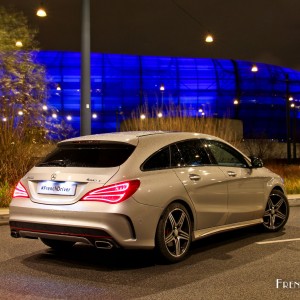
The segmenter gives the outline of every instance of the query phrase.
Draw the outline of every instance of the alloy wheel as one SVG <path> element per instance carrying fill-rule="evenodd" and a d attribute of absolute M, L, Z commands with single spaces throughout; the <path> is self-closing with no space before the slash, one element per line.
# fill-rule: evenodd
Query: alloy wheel
<path fill-rule="evenodd" d="M 286 197 L 282 192 L 278 191 L 273 191 L 270 195 L 268 200 L 263 218 L 264 222 L 263 223 L 264 227 L 269 231 L 276 231 L 280 229 L 284 226 L 287 221 L 289 213 L 289 208 L 288 201 Z"/>
<path fill-rule="evenodd" d="M 176 262 L 181 260 L 186 254 L 190 246 L 191 240 L 191 224 L 190 217 L 184 206 L 178 203 L 172 203 L 168 208 L 163 215 L 158 227 L 157 238 L 157 245 L 159 250 L 163 257 L 170 262 Z"/>

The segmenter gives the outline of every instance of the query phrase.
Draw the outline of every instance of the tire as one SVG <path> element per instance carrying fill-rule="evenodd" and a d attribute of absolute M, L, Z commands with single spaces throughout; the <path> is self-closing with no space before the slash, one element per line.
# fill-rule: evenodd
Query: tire
<path fill-rule="evenodd" d="M 173 263 L 178 262 L 184 259 L 188 252 L 191 242 L 192 238 L 191 233 L 192 228 L 191 225 L 191 220 L 189 214 L 184 206 L 179 203 L 171 203 L 167 208 L 162 215 L 158 224 L 156 235 L 156 249 L 163 260 L 169 262 Z"/>
<path fill-rule="evenodd" d="M 76 243 L 68 241 L 57 240 L 42 238 L 41 237 L 41 241 L 47 246 L 57 251 L 61 251 L 69 249 Z"/>
<path fill-rule="evenodd" d="M 289 216 L 289 204 L 286 196 L 282 192 L 277 190 L 273 190 L 270 195 L 268 200 L 263 218 L 263 227 L 265 231 L 271 232 L 275 232 L 280 230 L 283 228 L 287 221 Z"/>

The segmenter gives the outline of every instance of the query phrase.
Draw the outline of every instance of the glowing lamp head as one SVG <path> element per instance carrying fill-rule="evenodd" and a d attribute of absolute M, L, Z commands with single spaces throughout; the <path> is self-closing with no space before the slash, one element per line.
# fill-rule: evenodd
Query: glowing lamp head
<path fill-rule="evenodd" d="M 210 34 L 208 34 L 205 38 L 205 42 L 208 43 L 212 43 L 214 40 L 212 35 Z"/>
<path fill-rule="evenodd" d="M 20 48 L 24 46 L 23 45 L 22 41 L 18 40 L 15 45 L 17 45 L 15 46 Z"/>
<path fill-rule="evenodd" d="M 39 17 L 46 17 L 47 15 L 47 14 L 44 8 L 41 7 L 37 10 L 36 15 Z"/>
<path fill-rule="evenodd" d="M 257 72 L 258 70 L 258 69 L 257 65 L 253 65 L 251 69 L 252 72 Z"/>

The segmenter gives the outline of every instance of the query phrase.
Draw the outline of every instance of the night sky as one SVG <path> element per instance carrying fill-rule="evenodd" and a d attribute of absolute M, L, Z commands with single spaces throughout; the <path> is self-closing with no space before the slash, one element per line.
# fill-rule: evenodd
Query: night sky
<path fill-rule="evenodd" d="M 159 0 L 91 0 L 91 52 L 168 56 L 234 59 L 268 63 L 300 70 L 300 0 L 295 0 Z M 0 5 L 7 7 L 13 6 L 16 10 L 23 11 L 28 18 L 31 25 L 39 30 L 38 38 L 41 50 L 57 50 L 80 51 L 81 0 L 44 0 L 43 2 L 48 14 L 48 18 L 42 19 L 35 16 L 35 11 L 39 4 L 40 0 L 0 0 Z M 206 44 L 203 39 L 208 31 L 214 35 L 216 41 L 212 44 Z"/>

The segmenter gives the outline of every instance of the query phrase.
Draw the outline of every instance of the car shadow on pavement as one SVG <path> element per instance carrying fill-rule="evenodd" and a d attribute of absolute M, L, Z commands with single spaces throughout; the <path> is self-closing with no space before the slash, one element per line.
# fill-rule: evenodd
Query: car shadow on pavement
<path fill-rule="evenodd" d="M 103 270 L 119 270 L 136 269 L 152 267 L 156 265 L 169 265 L 160 259 L 154 250 L 135 250 L 113 249 L 109 250 L 97 249 L 95 247 L 78 243 L 74 246 L 65 252 L 60 252 L 47 248 L 43 252 L 31 257 L 26 258 L 28 263 L 31 260 L 37 262 L 60 264 L 68 265 L 72 267 L 77 266 L 83 268 L 91 268 Z M 257 227 L 250 227 L 222 233 L 201 239 L 192 243 L 188 256 L 185 260 L 176 264 L 178 266 L 194 263 L 208 259 L 227 260 L 232 258 L 231 252 L 236 251 L 247 246 L 261 241 L 267 239 L 277 238 L 285 234 L 284 231 L 273 233 L 265 233 L 258 231 Z"/>
<path fill-rule="evenodd" d="M 106 269 L 130 269 L 143 268 L 155 265 L 155 255 L 154 251 L 148 250 L 134 250 L 114 249 L 108 250 L 100 249 L 96 249 L 95 247 L 83 244 L 76 244 L 67 252 L 58 252 L 48 248 L 44 254 L 44 258 L 52 260 L 52 259 L 59 260 L 63 261 L 67 263 L 78 264 L 87 267 L 92 266 L 96 268 Z"/>
<path fill-rule="evenodd" d="M 224 260 L 229 259 L 232 257 L 229 253 L 236 250 L 246 247 L 248 245 L 257 243 L 265 240 L 270 239 L 278 238 L 285 235 L 285 230 L 281 231 L 272 233 L 262 231 L 259 225 L 257 226 L 248 227 L 225 232 L 224 232 L 203 238 L 194 242 L 190 250 L 190 258 L 196 254 L 206 255 L 211 258 L 212 257 L 219 260 Z M 214 249 L 213 253 L 210 252 Z"/>

